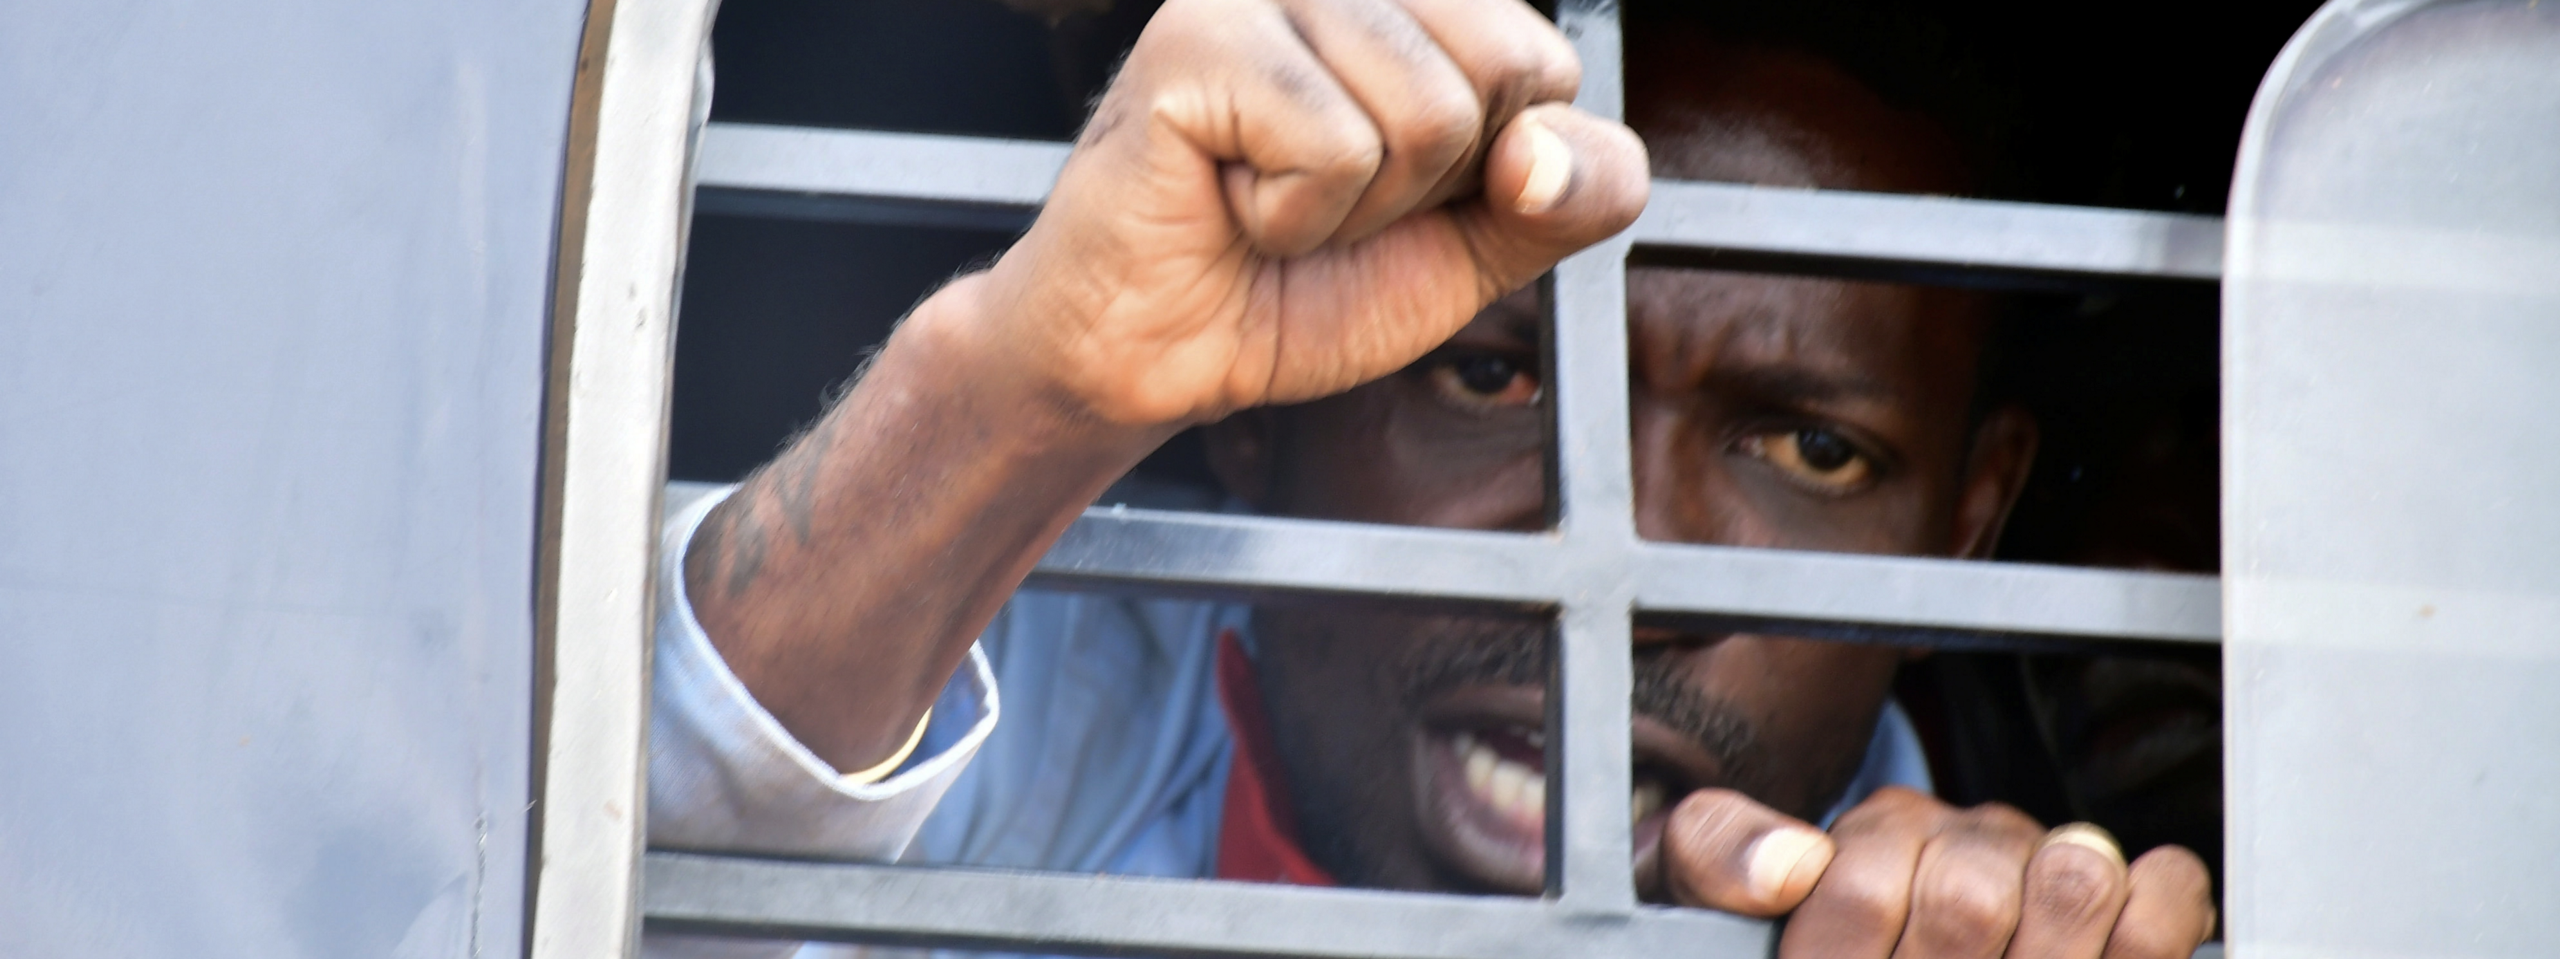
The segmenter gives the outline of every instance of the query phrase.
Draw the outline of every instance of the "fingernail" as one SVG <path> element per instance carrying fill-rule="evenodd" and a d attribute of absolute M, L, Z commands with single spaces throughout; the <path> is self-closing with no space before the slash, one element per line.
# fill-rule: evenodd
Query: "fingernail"
<path fill-rule="evenodd" d="M 1538 214 L 1552 208 L 1561 198 L 1571 178 L 1572 154 L 1565 142 L 1544 124 L 1533 117 L 1523 116 L 1517 122 L 1530 150 L 1530 162 L 1524 184 L 1515 202 L 1515 209 L 1522 214 Z"/>
<path fill-rule="evenodd" d="M 2121 867 L 2126 863 L 2120 846 L 2111 834 L 2101 827 L 2084 821 L 2066 824 L 2051 830 L 2038 846 L 2039 851 L 2058 844 L 2071 844 L 2097 852 Z"/>
<path fill-rule="evenodd" d="M 1791 827 L 1770 832 L 1756 841 L 1749 855 L 1748 881 L 1752 894 L 1763 902 L 1775 901 L 1784 890 L 1791 876 L 1824 841 L 1823 834 L 1809 830 Z"/>

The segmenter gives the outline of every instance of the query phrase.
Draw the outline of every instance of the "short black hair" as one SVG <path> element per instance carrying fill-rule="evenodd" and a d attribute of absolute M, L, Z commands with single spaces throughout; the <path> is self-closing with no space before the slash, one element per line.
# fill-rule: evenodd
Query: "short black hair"
<path fill-rule="evenodd" d="M 2023 111 L 2016 95 L 1991 80 L 1989 63 L 1943 19 L 1890 0 L 1725 0 L 1721 2 L 1682 2 L 1678 0 L 1632 0 L 1622 8 L 1631 57 L 1653 53 L 1645 38 L 1700 32 L 1725 42 L 1802 52 L 1830 62 L 1892 106 L 1931 119 L 1953 140 L 1977 181 L 1977 192 L 2001 196 L 2014 191 L 2021 177 L 2011 161 L 2010 139 Z"/>

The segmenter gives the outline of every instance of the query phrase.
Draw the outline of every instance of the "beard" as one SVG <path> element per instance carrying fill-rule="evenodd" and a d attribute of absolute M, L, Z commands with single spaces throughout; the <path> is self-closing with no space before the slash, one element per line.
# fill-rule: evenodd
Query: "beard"
<path fill-rule="evenodd" d="M 1315 610 L 1302 608 L 1256 612 L 1255 625 L 1267 664 L 1284 643 L 1323 650 L 1318 659 L 1357 658 L 1362 662 L 1324 662 L 1313 668 L 1325 680 L 1311 683 L 1291 669 L 1260 669 L 1303 845 L 1310 858 L 1349 886 L 1453 889 L 1467 884 L 1423 864 L 1409 825 L 1392 821 L 1416 808 L 1408 756 L 1421 705 L 1444 692 L 1474 686 L 1522 686 L 1546 690 L 1552 661 L 1552 628 L 1545 623 L 1500 617 L 1383 613 L 1373 609 Z M 1680 791 L 1721 786 L 1759 798 L 1773 795 L 1773 777 L 1783 775 L 1763 749 L 1755 725 L 1740 708 L 1692 683 L 1685 654 L 1697 643 L 1644 646 L 1634 651 L 1631 709 L 1676 732 L 1716 759 L 1721 773 L 1717 782 L 1679 782 Z M 1810 795 L 1837 796 L 1855 772 L 1863 753 L 1811 770 L 1817 783 Z M 1343 710 L 1364 720 L 1347 723 L 1321 714 Z M 1782 810 L 1804 819 L 1822 810 Z M 1356 696 L 1387 700 L 1376 704 L 1346 701 Z"/>
<path fill-rule="evenodd" d="M 1402 667 L 1403 702 L 1410 707 L 1443 692 L 1474 685 L 1517 685 L 1547 688 L 1554 644 L 1549 630 L 1540 625 L 1465 619 L 1441 619 L 1422 632 Z M 1693 788 L 1719 786 L 1732 789 L 1752 780 L 1762 768 L 1754 728 L 1733 705 L 1686 684 L 1674 659 L 1675 647 L 1653 646 L 1633 652 L 1631 711 L 1660 722 L 1716 757 L 1728 776 L 1725 782 L 1688 784 Z"/>

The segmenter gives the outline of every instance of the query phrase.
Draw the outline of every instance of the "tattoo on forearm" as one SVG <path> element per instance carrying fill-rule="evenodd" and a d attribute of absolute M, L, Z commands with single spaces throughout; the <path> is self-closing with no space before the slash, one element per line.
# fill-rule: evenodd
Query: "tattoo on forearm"
<path fill-rule="evenodd" d="M 839 425 L 838 409 L 853 380 L 832 398 L 825 413 L 786 443 L 783 454 L 748 477 L 731 500 L 714 509 L 697 532 L 685 562 L 688 583 L 700 588 L 719 580 L 723 599 L 737 598 L 753 585 L 763 568 L 771 546 L 770 533 L 776 522 L 788 524 L 796 545 L 806 546 L 812 538 L 817 489 Z"/>
<path fill-rule="evenodd" d="M 785 454 L 766 468 L 772 501 L 784 520 L 788 522 L 799 545 L 807 545 L 811 538 L 816 488 L 823 472 L 822 466 L 832 439 L 834 416 L 827 416 Z"/>
<path fill-rule="evenodd" d="M 822 415 L 785 443 L 783 455 L 758 472 L 769 475 L 774 504 L 789 523 L 799 545 L 807 545 L 811 538 L 817 486 L 824 473 L 823 466 L 834 445 L 842 424 L 844 407 L 855 388 L 868 374 L 880 354 L 876 348 L 868 352 L 852 374 L 826 396 Z"/>
<path fill-rule="evenodd" d="M 686 555 L 685 572 L 689 586 L 698 590 L 718 583 L 723 600 L 736 598 L 750 586 L 760 572 L 765 559 L 767 543 L 763 528 L 750 513 L 754 512 L 752 501 L 734 498 L 712 509 L 696 533 Z"/>

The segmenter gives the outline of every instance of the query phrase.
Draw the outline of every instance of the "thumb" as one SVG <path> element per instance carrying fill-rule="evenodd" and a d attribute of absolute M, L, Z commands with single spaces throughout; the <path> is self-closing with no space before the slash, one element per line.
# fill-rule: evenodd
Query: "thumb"
<path fill-rule="evenodd" d="M 1662 861 L 1667 885 L 1678 903 L 1770 918 L 1790 911 L 1805 899 L 1831 862 L 1836 848 L 1829 836 L 1807 824 L 1778 813 L 1732 790 L 1714 789 L 1692 793 L 1673 810 L 1664 830 Z"/>
<path fill-rule="evenodd" d="M 1546 103 L 1523 110 L 1496 136 L 1485 160 L 1483 191 L 1461 218 L 1481 278 L 1499 295 L 1524 286 L 1564 257 L 1618 233 L 1634 222 L 1647 200 L 1649 185 L 1648 157 L 1641 141 L 1624 125 L 1584 113 L 1562 103 Z"/>

